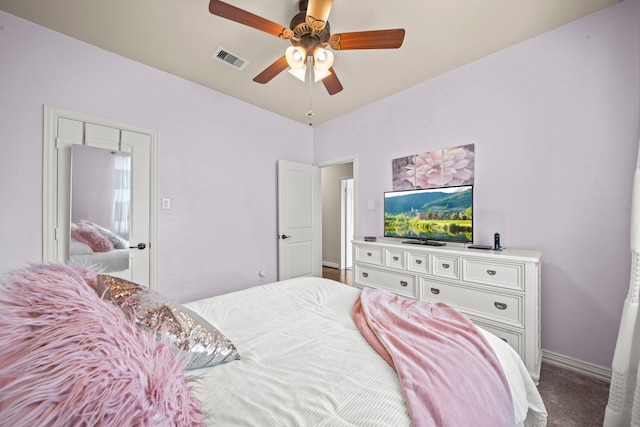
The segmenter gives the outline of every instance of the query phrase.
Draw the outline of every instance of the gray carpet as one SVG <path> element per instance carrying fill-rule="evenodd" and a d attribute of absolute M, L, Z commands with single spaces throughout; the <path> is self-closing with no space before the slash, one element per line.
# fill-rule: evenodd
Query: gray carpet
<path fill-rule="evenodd" d="M 549 415 L 548 420 L 548 427 L 581 427 L 602 426 L 608 398 L 609 386 L 608 382 L 545 363 L 542 363 L 541 374 L 538 388 L 542 397 Z"/>

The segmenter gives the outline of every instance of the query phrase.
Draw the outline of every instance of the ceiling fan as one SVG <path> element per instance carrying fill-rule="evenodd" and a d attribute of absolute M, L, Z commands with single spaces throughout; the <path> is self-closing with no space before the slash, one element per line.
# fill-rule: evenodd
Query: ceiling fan
<path fill-rule="evenodd" d="M 321 79 L 330 96 L 340 92 L 343 88 L 333 68 L 333 53 L 327 47 L 333 50 L 380 49 L 391 49 L 398 48 L 403 44 L 405 29 L 379 30 L 331 34 L 328 17 L 334 0 L 299 0 L 299 12 L 293 17 L 288 28 L 219 0 L 211 0 L 209 6 L 210 13 L 245 25 L 290 41 L 292 45 L 287 49 L 286 53 L 254 78 L 254 82 L 265 84 L 290 66 L 289 72 L 302 80 L 313 77 L 316 82 Z"/>

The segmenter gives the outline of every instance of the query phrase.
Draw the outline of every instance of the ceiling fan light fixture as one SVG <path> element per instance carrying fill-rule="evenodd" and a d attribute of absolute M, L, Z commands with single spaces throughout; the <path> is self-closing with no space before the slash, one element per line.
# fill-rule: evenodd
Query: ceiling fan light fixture
<path fill-rule="evenodd" d="M 314 68 L 314 82 L 317 82 L 327 77 L 332 74 L 331 71 L 327 70 L 320 70 L 316 68 L 315 70 Z"/>
<path fill-rule="evenodd" d="M 289 66 L 293 69 L 300 69 L 305 67 L 306 55 L 304 49 L 298 46 L 291 46 L 286 49 L 285 56 L 287 62 Z"/>
<path fill-rule="evenodd" d="M 314 51 L 314 70 L 319 71 L 327 71 L 333 66 L 334 56 L 332 52 L 323 48 L 319 48 Z"/>
<path fill-rule="evenodd" d="M 291 68 L 287 71 L 300 80 L 304 82 L 305 81 L 306 73 L 306 66 L 303 65 L 301 68 Z"/>

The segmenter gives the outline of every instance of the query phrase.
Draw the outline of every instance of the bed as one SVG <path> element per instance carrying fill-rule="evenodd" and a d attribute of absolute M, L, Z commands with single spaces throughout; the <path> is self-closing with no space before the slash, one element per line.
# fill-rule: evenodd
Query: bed
<path fill-rule="evenodd" d="M 208 425 L 265 426 L 270 425 L 411 426 L 397 374 L 364 339 L 352 320 L 352 308 L 361 290 L 326 279 L 307 277 L 278 282 L 186 304 L 190 308 L 221 329 L 236 345 L 242 356 L 240 360 L 210 368 L 193 371 L 200 378 L 193 391 L 201 401 Z M 517 425 L 546 425 L 546 411 L 535 386 L 517 354 L 507 344 L 487 332 L 483 332 L 496 351 L 511 386 Z"/>
<path fill-rule="evenodd" d="M 81 389 L 101 389 L 91 393 L 101 397 L 88 405 L 61 401 L 60 378 L 51 380 L 56 401 L 45 404 L 52 408 L 64 407 L 66 411 L 84 405 L 88 407 L 55 425 L 77 425 L 86 416 L 96 417 L 96 405 L 114 409 L 105 396 L 111 394 L 118 408 L 102 418 L 124 417 L 125 408 L 157 406 L 141 425 L 200 425 L 195 416 L 200 411 L 207 426 L 411 426 L 412 422 L 398 374 L 363 337 L 353 320 L 354 304 L 361 296 L 361 290 L 326 279 L 306 277 L 277 282 L 172 307 L 181 307 L 214 326 L 234 345 L 237 356 L 215 366 L 185 370 L 185 364 L 178 364 L 172 376 L 166 374 L 168 361 L 157 361 L 162 348 L 137 349 L 146 338 L 130 329 L 126 316 L 112 304 L 97 297 L 95 290 L 86 286 L 97 276 L 92 270 L 58 266 L 52 268 L 39 266 L 12 276 L 0 289 L 1 300 L 0 327 L 13 331 L 0 337 L 0 417 L 26 420 L 23 425 L 33 425 L 39 419 L 15 412 L 15 408 L 43 408 L 42 401 L 23 403 L 24 394 L 46 395 L 42 381 L 31 381 L 32 375 L 19 376 L 16 372 L 33 371 L 33 365 L 47 366 L 48 378 L 55 374 L 53 366 L 68 358 L 71 365 L 59 368 L 66 375 L 73 374 L 73 380 L 63 379 L 72 394 Z M 487 332 L 479 330 L 494 350 L 505 377 L 513 404 L 515 425 L 545 426 L 547 415 L 541 397 L 517 353 L 501 340 Z M 72 349 L 62 354 L 16 355 L 20 348 L 30 349 L 44 318 L 50 319 L 54 310 L 49 300 L 39 310 L 31 295 L 21 302 L 27 290 L 38 298 L 72 279 L 77 285 L 73 294 L 65 293 L 55 299 L 61 304 L 71 304 L 77 293 L 80 307 L 73 312 L 86 310 L 85 318 L 78 321 L 82 328 L 73 330 L 67 309 L 60 309 L 62 320 L 52 331 L 71 327 Z M 100 375 L 95 374 L 96 364 L 75 356 L 82 351 L 90 355 L 100 347 Z M 127 375 L 134 375 L 120 392 L 117 388 L 124 359 Z M 131 395 L 131 383 L 141 379 L 144 387 L 137 395 L 123 397 L 124 390 Z M 51 331 L 41 333 L 47 343 L 38 342 L 38 348 L 50 346 Z M 25 334 L 16 329 L 26 322 L 30 342 L 23 344 Z M 25 304 L 7 315 L 6 306 Z M 152 337 L 147 346 L 165 345 Z M 15 320 L 26 307 L 30 311 L 19 321 Z M 102 375 L 111 377 L 108 381 L 94 382 Z M 20 392 L 13 392 L 11 381 L 19 385 Z M 128 420 L 141 415 L 131 409 Z M 152 391 L 146 390 L 148 382 L 158 386 Z M 110 334 L 94 343 L 95 335 Z M 96 305 L 106 313 L 96 315 Z M 459 389 L 476 386 L 460 383 Z M 175 372 L 182 372 L 182 381 L 176 378 Z M 6 362 L 10 359 L 17 360 L 11 367 Z M 7 379 L 7 371 L 18 377 Z M 109 344 L 118 351 L 112 356 Z M 89 372 L 85 376 L 76 364 Z M 117 326 L 108 326 L 117 317 Z M 418 422 L 413 425 L 432 425 Z"/>

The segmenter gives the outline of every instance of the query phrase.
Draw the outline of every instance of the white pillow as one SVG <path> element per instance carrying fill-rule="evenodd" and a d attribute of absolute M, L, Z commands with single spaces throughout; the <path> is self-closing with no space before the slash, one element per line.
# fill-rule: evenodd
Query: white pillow
<path fill-rule="evenodd" d="M 73 238 L 70 238 L 70 244 L 69 255 L 90 255 L 94 253 L 90 246 Z"/>

